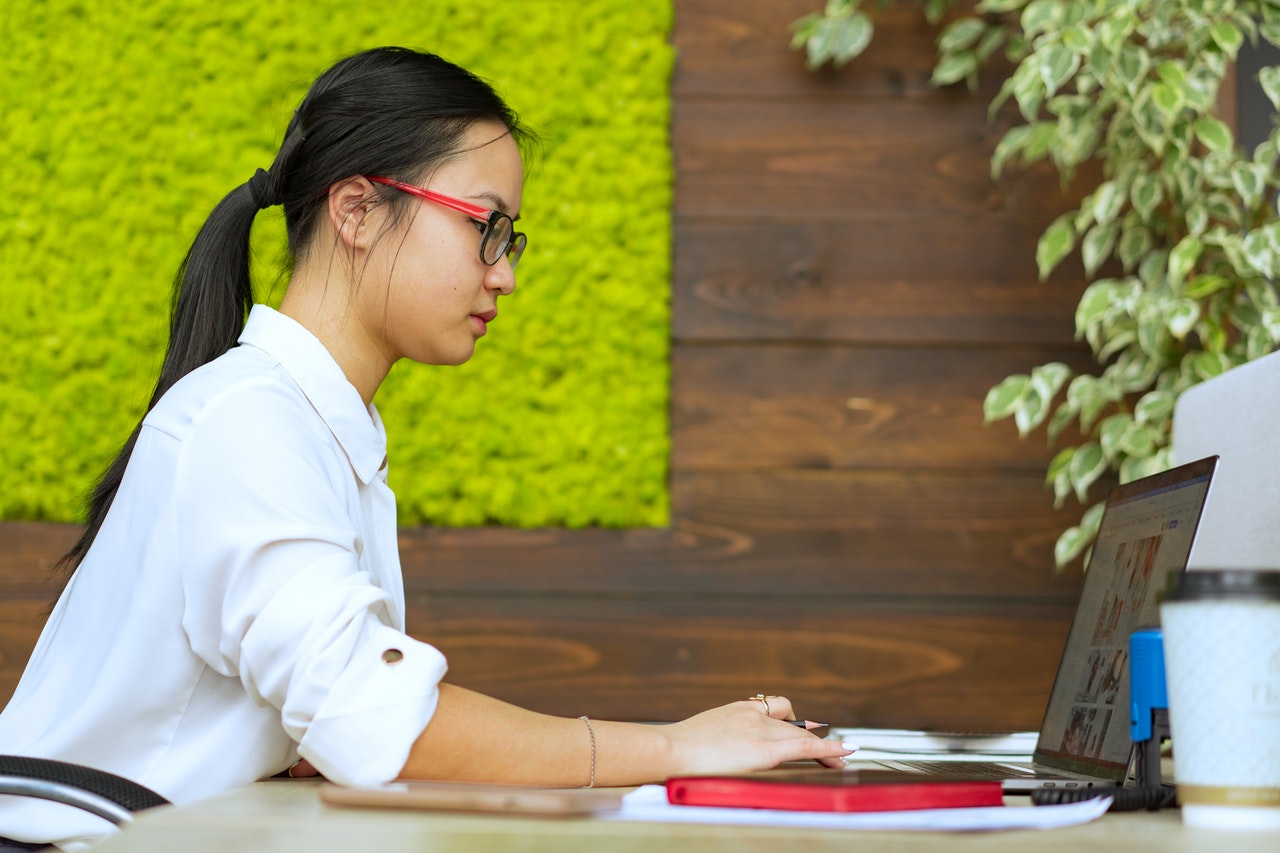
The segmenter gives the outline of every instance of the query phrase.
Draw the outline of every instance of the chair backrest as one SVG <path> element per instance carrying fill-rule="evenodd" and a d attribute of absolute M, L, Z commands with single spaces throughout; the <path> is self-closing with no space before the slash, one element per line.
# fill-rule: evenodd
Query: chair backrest
<path fill-rule="evenodd" d="M 169 801 L 152 790 L 122 777 L 96 769 L 60 761 L 22 756 L 0 755 L 0 794 L 35 797 L 77 807 L 103 818 L 119 826 L 128 823 L 136 812 L 162 805 L 168 805 Z"/>

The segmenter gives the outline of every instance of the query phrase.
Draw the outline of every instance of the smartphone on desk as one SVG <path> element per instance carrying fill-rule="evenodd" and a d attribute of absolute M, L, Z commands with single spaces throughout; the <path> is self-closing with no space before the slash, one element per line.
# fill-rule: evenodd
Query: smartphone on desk
<path fill-rule="evenodd" d="M 321 787 L 320 800 L 335 807 L 390 808 L 428 811 L 558 817 L 575 817 L 615 811 L 621 808 L 623 795 L 629 789 L 564 788 L 422 781 L 401 781 L 375 787 L 345 787 L 327 783 Z"/>

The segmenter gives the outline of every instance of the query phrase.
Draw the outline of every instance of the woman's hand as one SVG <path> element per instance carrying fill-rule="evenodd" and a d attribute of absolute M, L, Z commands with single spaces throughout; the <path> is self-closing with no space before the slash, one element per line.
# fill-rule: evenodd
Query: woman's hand
<path fill-rule="evenodd" d="M 306 759 L 300 759 L 285 771 L 290 778 L 304 778 L 317 777 L 321 775 L 317 769 Z"/>
<path fill-rule="evenodd" d="M 782 696 L 768 696 L 761 699 L 747 699 L 709 710 L 664 728 L 671 741 L 671 756 L 676 766 L 670 775 L 737 773 L 769 769 L 788 761 L 811 759 L 824 766 L 837 768 L 845 765 L 844 757 L 855 751 L 856 746 L 820 739 L 805 729 L 784 721 L 796 719 L 790 701 Z"/>

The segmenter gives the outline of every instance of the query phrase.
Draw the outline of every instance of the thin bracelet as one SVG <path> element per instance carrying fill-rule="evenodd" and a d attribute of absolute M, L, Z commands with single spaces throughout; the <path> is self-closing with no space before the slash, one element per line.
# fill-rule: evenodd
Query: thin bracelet
<path fill-rule="evenodd" d="M 596 738 L 592 724 L 588 717 L 584 715 L 578 718 L 585 722 L 589 733 L 591 742 L 590 765 L 590 778 L 589 783 L 583 788 L 594 788 L 595 784 L 596 766 Z"/>

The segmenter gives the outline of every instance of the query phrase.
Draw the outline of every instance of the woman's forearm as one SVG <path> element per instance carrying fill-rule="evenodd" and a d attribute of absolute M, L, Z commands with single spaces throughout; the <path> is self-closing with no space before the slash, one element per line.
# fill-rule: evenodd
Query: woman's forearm
<path fill-rule="evenodd" d="M 413 746 L 401 775 L 408 778 L 569 787 L 585 786 L 592 781 L 594 748 L 594 783 L 599 786 L 633 785 L 659 781 L 680 774 L 746 772 L 771 768 L 785 761 L 813 759 L 829 767 L 840 766 L 852 749 L 837 742 L 820 740 L 804 729 L 781 722 L 793 717 L 790 702 L 783 697 L 772 697 L 771 717 L 762 713 L 758 703 L 746 700 L 715 708 L 678 723 L 657 725 L 591 720 L 590 728 L 582 719 L 557 717 L 530 711 L 463 688 L 442 683 L 439 703 L 433 718 Z"/>

